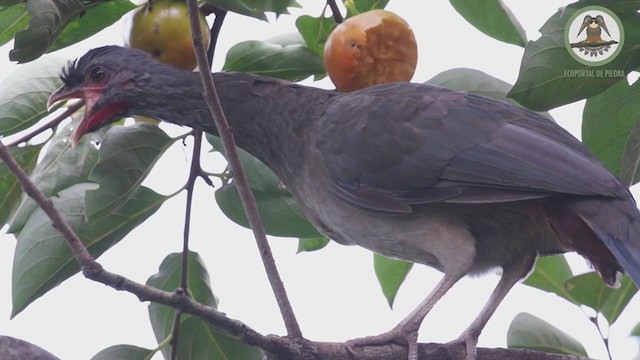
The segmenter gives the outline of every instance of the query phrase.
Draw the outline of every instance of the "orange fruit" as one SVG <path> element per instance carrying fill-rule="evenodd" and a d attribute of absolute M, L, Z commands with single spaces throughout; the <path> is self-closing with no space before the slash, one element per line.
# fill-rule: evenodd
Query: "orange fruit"
<path fill-rule="evenodd" d="M 399 16 L 392 12 L 384 10 L 372 10 L 347 19 L 336 27 L 328 37 L 324 50 L 324 63 L 327 73 L 338 91 L 347 92 L 378 84 L 411 80 L 417 64 L 417 45 L 413 32 L 407 22 Z"/>
<path fill-rule="evenodd" d="M 148 52 L 161 62 L 186 70 L 193 70 L 197 65 L 193 49 L 187 4 L 183 1 L 157 0 L 148 3 L 135 12 L 130 29 L 125 37 L 125 45 Z M 205 46 L 209 46 L 209 29 L 204 15 L 200 12 L 200 26 Z"/>

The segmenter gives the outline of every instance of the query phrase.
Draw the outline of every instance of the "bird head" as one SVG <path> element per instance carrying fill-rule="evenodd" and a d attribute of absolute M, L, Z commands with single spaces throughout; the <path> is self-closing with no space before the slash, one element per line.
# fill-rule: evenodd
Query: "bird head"
<path fill-rule="evenodd" d="M 83 118 L 71 136 L 71 143 L 75 145 L 84 134 L 89 133 L 124 117 L 134 115 L 135 110 L 134 99 L 136 104 L 141 100 L 136 98 L 141 96 L 149 77 L 149 66 L 156 66 L 157 62 L 153 61 L 149 55 L 141 51 L 113 46 L 106 46 L 91 50 L 79 59 L 68 63 L 63 69 L 60 75 L 63 85 L 51 94 L 48 100 L 49 107 L 62 100 L 81 99 L 85 101 L 85 110 Z"/>

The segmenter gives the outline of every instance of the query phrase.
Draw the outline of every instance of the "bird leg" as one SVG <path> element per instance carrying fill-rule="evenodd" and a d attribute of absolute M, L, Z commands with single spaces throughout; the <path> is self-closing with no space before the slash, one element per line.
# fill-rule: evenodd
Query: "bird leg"
<path fill-rule="evenodd" d="M 466 360 L 475 360 L 477 355 L 477 350 L 476 348 L 479 336 L 488 321 L 512 287 L 521 279 L 525 277 L 531 269 L 535 260 L 536 255 L 532 253 L 528 256 L 524 256 L 517 262 L 503 269 L 503 273 L 499 281 L 487 302 L 479 314 L 470 325 L 458 338 L 448 344 L 457 344 L 461 343 L 465 344 L 467 353 Z"/>
<path fill-rule="evenodd" d="M 345 343 L 349 351 L 355 354 L 354 347 L 361 346 L 367 346 L 384 345 L 392 343 L 402 344 L 400 345 L 408 344 L 409 360 L 418 360 L 417 345 L 417 338 L 419 327 L 426 316 L 433 307 L 452 286 L 461 279 L 464 274 L 458 274 L 454 275 L 445 273 L 443 277 L 423 302 L 412 312 L 390 331 L 379 335 L 350 340 Z"/>

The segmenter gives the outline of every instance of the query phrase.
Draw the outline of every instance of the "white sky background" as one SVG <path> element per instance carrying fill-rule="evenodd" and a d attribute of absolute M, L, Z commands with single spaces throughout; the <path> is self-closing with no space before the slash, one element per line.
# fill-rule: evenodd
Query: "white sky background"
<path fill-rule="evenodd" d="M 305 336 L 314 340 L 338 341 L 381 333 L 393 327 L 425 297 L 442 275 L 438 272 L 421 265 L 415 266 L 396 298 L 395 309 L 389 310 L 373 272 L 371 252 L 355 247 L 346 247 L 333 243 L 322 251 L 296 255 L 297 240 L 293 239 L 271 238 L 271 244 L 289 296 Z M 62 359 L 88 359 L 100 350 L 112 345 L 124 343 L 152 348 L 156 345 L 148 319 L 147 307 L 130 294 L 119 292 L 76 275 L 31 305 L 10 322 L 11 303 L 10 296 L 12 258 L 15 246 L 14 236 L 0 235 L 0 290 L 0 333 L 30 341 L 50 351 Z M 219 211 L 211 189 L 200 183 L 197 189 L 192 228 L 192 249 L 200 253 L 208 267 L 214 292 L 220 299 L 220 310 L 263 333 L 284 334 L 284 328 L 250 231 L 234 224 Z M 523 49 L 496 41 L 472 27 L 446 1 L 422 2 L 422 9 L 415 8 L 420 2 L 393 0 L 388 7 L 406 19 L 414 29 L 419 47 L 419 64 L 413 81 L 422 82 L 445 70 L 458 67 L 475 68 L 513 84 L 516 80 Z M 185 197 L 181 194 L 166 202 L 155 215 L 98 260 L 107 269 L 143 283 L 154 273 L 167 253 L 181 251 Z M 506 331 L 512 319 L 520 312 L 529 312 L 568 332 L 584 344 L 592 358 L 606 358 L 606 352 L 594 327 L 577 307 L 558 297 L 526 286 L 516 285 L 481 334 L 479 347 L 506 347 Z M 466 278 L 450 291 L 427 317 L 420 331 L 420 342 L 445 342 L 456 338 L 480 311 L 498 279 L 494 273 L 478 278 Z M 283 16 L 275 22 L 267 23 L 233 14 L 228 15 L 221 34 L 214 66 L 217 70 L 223 65 L 223 56 L 232 45 L 242 40 L 266 38 L 295 30 L 294 20 L 300 14 L 319 15 L 324 1 L 298 0 L 305 8 L 292 10 L 293 16 Z M 183 185 L 187 177 L 190 149 L 176 144 L 157 165 L 145 184 L 164 194 L 171 193 Z M 640 318 L 640 302 L 636 298 L 611 330 L 611 346 L 614 358 L 624 360 L 633 358 L 638 352 L 638 343 L 627 335 Z M 532 40 L 539 37 L 538 29 L 557 9 L 571 1 L 520 2 L 506 1 Z M 68 58 L 78 57 L 90 48 L 108 44 L 122 44 L 123 25 L 119 23 L 89 40 L 52 54 Z M 584 101 L 550 111 L 560 124 L 578 136 Z M 12 44 L 0 47 L 0 80 L 16 68 L 7 57 Z M 205 167 L 219 172 L 224 166 L 217 156 L 207 154 Z M 574 256 L 570 258 L 577 271 L 586 271 L 583 260 Z M 176 132 L 175 128 L 167 126 L 168 131 Z M 325 80 L 320 86 L 329 86 Z"/>

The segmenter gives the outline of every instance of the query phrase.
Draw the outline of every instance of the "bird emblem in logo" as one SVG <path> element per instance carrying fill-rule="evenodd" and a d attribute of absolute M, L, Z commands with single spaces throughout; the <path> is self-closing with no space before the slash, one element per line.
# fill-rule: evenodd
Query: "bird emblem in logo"
<path fill-rule="evenodd" d="M 571 43 L 572 47 L 577 47 L 579 51 L 583 51 L 587 53 L 591 56 L 596 57 L 610 50 L 611 46 L 612 45 L 620 43 L 615 40 L 606 41 L 601 38 L 603 29 L 610 39 L 612 37 L 607 28 L 604 17 L 601 15 L 594 16 L 586 15 L 579 30 L 578 35 L 582 34 L 586 29 L 586 39 L 583 40 L 577 43 Z"/>
<path fill-rule="evenodd" d="M 607 9 L 600 7 L 588 7 L 577 11 L 568 23 L 565 35 L 565 40 L 568 48 L 573 57 L 583 63 L 588 63 L 588 65 L 601 65 L 607 60 L 612 60 L 618 53 L 622 45 L 623 37 L 623 31 L 621 23 L 615 14 Z"/>

